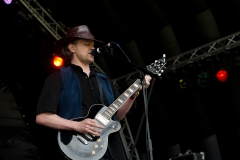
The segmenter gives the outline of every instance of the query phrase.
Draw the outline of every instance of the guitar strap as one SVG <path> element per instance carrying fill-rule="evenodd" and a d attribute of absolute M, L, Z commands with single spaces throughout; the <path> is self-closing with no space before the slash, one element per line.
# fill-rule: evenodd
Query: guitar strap
<path fill-rule="evenodd" d="M 99 78 L 95 71 L 94 72 L 96 76 L 97 81 L 99 89 L 100 96 L 101 100 L 101 103 L 104 104 L 103 101 L 104 103 L 103 98 L 103 91 L 101 83 Z"/>

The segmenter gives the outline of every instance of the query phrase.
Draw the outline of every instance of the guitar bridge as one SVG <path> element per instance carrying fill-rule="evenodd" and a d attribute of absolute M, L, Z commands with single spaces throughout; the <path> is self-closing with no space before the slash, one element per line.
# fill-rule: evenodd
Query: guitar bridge
<path fill-rule="evenodd" d="M 90 134 L 84 134 L 84 136 L 90 140 L 94 140 L 93 139 Z"/>

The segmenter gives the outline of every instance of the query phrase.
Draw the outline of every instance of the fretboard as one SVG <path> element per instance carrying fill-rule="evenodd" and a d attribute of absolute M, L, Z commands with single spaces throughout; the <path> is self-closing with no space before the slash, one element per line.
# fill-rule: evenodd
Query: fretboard
<path fill-rule="evenodd" d="M 117 98 L 102 114 L 106 119 L 110 119 L 121 106 L 134 94 L 141 85 L 140 82 L 141 82 L 140 79 L 137 79 L 132 85 Z"/>

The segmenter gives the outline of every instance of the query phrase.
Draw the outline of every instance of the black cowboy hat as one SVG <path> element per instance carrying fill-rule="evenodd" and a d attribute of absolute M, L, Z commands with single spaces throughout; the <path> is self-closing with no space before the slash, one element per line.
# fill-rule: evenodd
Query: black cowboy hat
<path fill-rule="evenodd" d="M 90 31 L 87 25 L 81 25 L 79 26 L 73 27 L 69 29 L 68 30 L 66 36 L 67 37 L 64 37 L 57 41 L 54 48 L 54 53 L 58 54 L 61 53 L 62 48 L 66 45 L 73 41 L 78 39 L 82 39 L 93 40 L 97 42 L 103 43 L 105 43 L 99 40 L 96 40 Z"/>

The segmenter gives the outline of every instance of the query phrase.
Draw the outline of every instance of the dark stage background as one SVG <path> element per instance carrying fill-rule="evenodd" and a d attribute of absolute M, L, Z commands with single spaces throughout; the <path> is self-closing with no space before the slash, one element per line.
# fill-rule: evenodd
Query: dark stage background
<path fill-rule="evenodd" d="M 196 153 L 204 152 L 207 160 L 239 160 L 240 140 L 239 120 L 240 114 L 240 59 L 238 42 L 235 47 L 231 49 L 224 48 L 220 53 L 190 64 L 186 64 L 182 67 L 163 73 L 162 80 L 153 77 L 152 87 L 148 89 L 149 101 L 146 112 L 142 92 L 127 116 L 128 121 L 141 160 L 145 160 L 148 152 L 146 145 L 146 114 L 148 118 L 153 149 L 153 158 L 159 160 L 165 160 L 190 150 Z M 116 42 L 123 48 L 132 63 L 145 67 L 166 54 L 167 59 L 176 56 L 224 37 L 238 32 L 240 27 L 240 0 L 186 0 L 182 1 L 174 0 L 166 0 L 162 1 L 154 0 L 123 0 L 119 1 L 111 0 L 91 0 L 87 1 L 77 0 L 68 1 L 64 0 L 38 0 L 40 4 L 49 11 L 55 20 L 64 24 L 65 29 L 76 25 L 85 24 L 89 26 L 96 38 L 105 42 Z M 12 5 L 7 5 L 1 0 L 0 9 L 1 53 L 0 66 L 0 160 L 39 160 L 58 159 L 59 153 L 56 136 L 56 131 L 35 124 L 35 112 L 37 103 L 45 78 L 56 69 L 52 64 L 53 48 L 56 39 L 21 5 L 20 1 L 13 1 Z M 95 61 L 113 80 L 136 71 L 131 66 L 127 65 L 120 60 L 101 54 Z M 214 75 L 221 67 L 228 71 L 229 76 L 226 82 L 219 82 Z M 124 57 L 122 52 L 116 49 L 116 55 Z M 123 92 L 126 86 L 122 86 L 119 90 Z M 182 78 L 185 84 L 179 83 Z"/>

